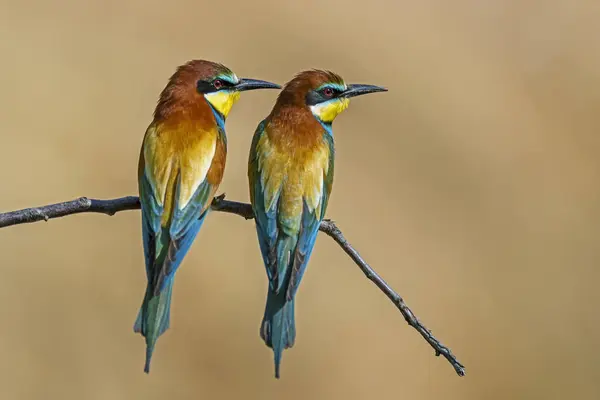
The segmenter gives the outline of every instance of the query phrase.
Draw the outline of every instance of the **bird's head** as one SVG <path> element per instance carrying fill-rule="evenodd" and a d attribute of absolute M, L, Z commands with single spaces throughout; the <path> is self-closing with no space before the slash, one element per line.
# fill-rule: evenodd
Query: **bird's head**
<path fill-rule="evenodd" d="M 346 84 L 340 76 L 332 72 L 320 70 L 310 70 L 299 73 L 289 82 L 285 86 L 279 96 L 278 102 L 282 104 L 292 104 L 303 107 L 308 107 L 314 116 L 320 121 L 324 123 L 329 124 L 343 111 L 348 107 L 351 97 L 357 96 L 370 93 L 387 91 L 387 89 L 382 87 L 372 85 L 360 84 Z"/>
<path fill-rule="evenodd" d="M 188 107 L 193 104 L 205 100 L 221 115 L 226 118 L 234 105 L 240 97 L 240 92 L 250 90 L 271 88 L 280 90 L 281 86 L 270 82 L 255 79 L 239 78 L 228 68 L 221 64 L 204 60 L 192 60 L 178 68 L 161 94 L 157 111 Z"/>

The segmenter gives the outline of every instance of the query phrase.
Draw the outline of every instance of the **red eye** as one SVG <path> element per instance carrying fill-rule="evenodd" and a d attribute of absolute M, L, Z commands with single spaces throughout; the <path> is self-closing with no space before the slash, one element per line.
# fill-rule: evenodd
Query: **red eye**
<path fill-rule="evenodd" d="M 213 84 L 214 88 L 218 90 L 219 89 L 223 87 L 223 82 L 220 80 L 218 79 L 214 81 L 213 80 Z"/>
<path fill-rule="evenodd" d="M 329 88 L 325 88 L 323 91 L 324 95 L 328 97 L 331 97 L 332 96 L 334 92 L 333 93 L 333 89 Z"/>

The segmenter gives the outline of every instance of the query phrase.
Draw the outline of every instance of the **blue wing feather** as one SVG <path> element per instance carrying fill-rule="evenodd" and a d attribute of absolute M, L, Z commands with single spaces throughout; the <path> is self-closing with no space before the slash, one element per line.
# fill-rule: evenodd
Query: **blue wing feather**
<path fill-rule="evenodd" d="M 261 252 L 269 280 L 270 287 L 274 290 L 279 286 L 278 279 L 276 256 L 274 252 L 279 234 L 277 223 L 278 194 L 272 203 L 272 207 L 268 210 L 265 209 L 265 199 L 264 194 L 260 180 L 260 171 L 258 171 L 258 162 L 256 158 L 256 151 L 257 143 L 264 132 L 266 121 L 264 120 L 258 125 L 253 138 L 250 164 L 254 170 L 255 180 L 252 185 L 254 200 L 254 209 L 256 224 L 255 223 Z"/>
<path fill-rule="evenodd" d="M 154 262 L 157 252 L 157 247 L 156 243 L 160 241 L 161 232 L 160 219 L 163 209 L 156 201 L 152 188 L 145 174 L 141 176 L 139 187 L 140 193 L 140 199 L 142 214 L 142 230 L 147 278 L 150 280 L 153 275 Z"/>
<path fill-rule="evenodd" d="M 287 298 L 289 302 L 294 297 L 304 274 L 314 246 L 319 229 L 321 218 L 309 210 L 304 202 L 301 227 L 298 237 L 298 243 L 294 253 L 291 268 L 289 281 L 287 289 Z"/>
<path fill-rule="evenodd" d="M 169 245 L 164 260 L 156 259 L 163 264 L 155 277 L 156 281 L 154 287 L 155 293 L 159 293 L 174 276 L 183 259 L 189 250 L 203 223 L 210 209 L 210 204 L 214 191 L 214 187 L 205 180 L 199 186 L 188 204 L 182 209 L 175 207 L 168 229 Z M 179 183 L 178 185 L 175 198 L 179 198 Z"/>

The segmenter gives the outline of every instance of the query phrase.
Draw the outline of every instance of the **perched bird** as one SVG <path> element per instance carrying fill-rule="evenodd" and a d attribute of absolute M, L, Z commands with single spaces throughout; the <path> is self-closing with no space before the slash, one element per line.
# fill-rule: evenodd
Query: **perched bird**
<path fill-rule="evenodd" d="M 133 330 L 144 336 L 147 348 L 144 372 L 149 373 L 151 359 L 157 338 L 169 328 L 171 295 L 175 273 L 189 249 L 202 225 L 224 173 L 227 142 L 225 131 L 225 120 L 234 104 L 239 98 L 241 91 L 265 88 L 282 88 L 274 83 L 251 79 L 240 79 L 229 69 L 223 65 L 203 60 L 193 60 L 179 67 L 172 76 L 160 95 L 153 120 L 146 131 L 141 149 L 138 171 L 139 191 L 142 213 L 142 228 L 147 280 L 146 293 Z"/>
<path fill-rule="evenodd" d="M 347 108 L 351 97 L 388 90 L 379 86 L 356 84 L 345 84 L 341 77 L 332 72 L 317 70 L 311 70 L 300 73 L 284 86 L 271 112 L 258 126 L 254 135 L 250 151 L 248 173 L 250 194 L 259 244 L 269 281 L 269 285 L 265 311 L 260 331 L 261 337 L 274 353 L 275 377 L 279 379 L 282 351 L 293 346 L 296 334 L 294 316 L 295 296 L 310 257 L 321 222 L 325 214 L 332 187 L 334 168 L 334 143 L 332 124 L 337 115 Z"/>

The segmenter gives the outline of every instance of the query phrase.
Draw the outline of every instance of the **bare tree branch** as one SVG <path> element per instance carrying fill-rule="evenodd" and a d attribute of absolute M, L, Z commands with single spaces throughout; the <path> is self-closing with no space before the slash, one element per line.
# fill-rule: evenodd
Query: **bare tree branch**
<path fill-rule="evenodd" d="M 397 307 L 408 324 L 418 331 L 434 350 L 436 356 L 443 355 L 453 367 L 459 376 L 465 376 L 465 367 L 458 361 L 449 348 L 443 345 L 418 319 L 398 294 L 379 276 L 347 241 L 340 230 L 332 220 L 322 220 L 320 230 L 332 238 L 359 267 L 363 272 Z M 89 199 L 85 197 L 66 202 L 9 212 L 0 214 L 0 228 L 20 224 L 29 223 L 81 213 L 88 212 L 112 215 L 120 211 L 140 209 L 139 197 L 129 196 L 121 198 L 106 200 Z M 253 219 L 253 211 L 249 204 L 225 200 L 225 195 L 223 194 L 213 199 L 212 210 L 239 215 L 247 219 Z"/>

